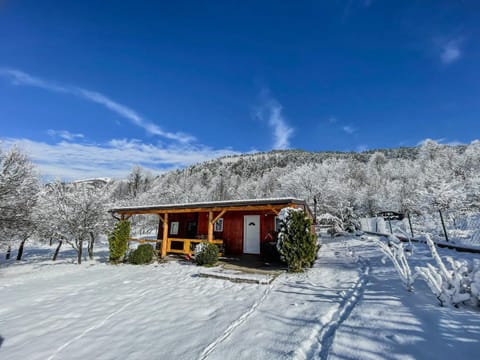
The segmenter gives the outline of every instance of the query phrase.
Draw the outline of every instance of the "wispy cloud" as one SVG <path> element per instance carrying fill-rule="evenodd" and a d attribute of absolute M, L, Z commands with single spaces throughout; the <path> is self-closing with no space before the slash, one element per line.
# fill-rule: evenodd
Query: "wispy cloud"
<path fill-rule="evenodd" d="M 4 68 L 0 68 L 0 76 L 10 80 L 12 84 L 36 87 L 49 91 L 59 93 L 69 94 L 100 105 L 128 120 L 132 123 L 144 129 L 148 134 L 159 136 L 185 144 L 196 140 L 192 135 L 179 132 L 174 133 L 165 131 L 155 124 L 147 120 L 134 110 L 113 100 L 104 94 L 79 87 L 73 86 L 60 85 L 54 82 L 45 80 L 31 75 L 16 69 Z"/>
<path fill-rule="evenodd" d="M 194 146 L 189 144 L 172 146 L 166 146 L 151 144 L 144 144 L 138 140 L 114 139 L 102 144 L 77 143 L 69 141 L 63 141 L 53 144 L 25 139 L 4 138 L 0 140 L 0 146 L 7 148 L 16 145 L 28 153 L 32 160 L 39 168 L 42 175 L 49 179 L 56 178 L 67 180 L 75 180 L 96 177 L 125 178 L 134 165 L 140 165 L 156 174 L 169 170 L 183 167 L 227 155 L 239 154 L 231 149 L 223 149 L 215 150 L 205 146 Z"/>
<path fill-rule="evenodd" d="M 59 137 L 66 140 L 82 139 L 86 136 L 80 133 L 72 133 L 66 130 L 57 130 L 49 129 L 51 130 L 47 130 L 47 134 L 53 137 Z"/>
<path fill-rule="evenodd" d="M 357 132 L 358 130 L 354 125 L 350 124 L 346 124 L 341 121 L 336 117 L 332 116 L 330 116 L 327 120 L 328 124 L 332 125 L 331 126 L 336 128 L 349 135 L 351 135 Z"/>
<path fill-rule="evenodd" d="M 439 41 L 440 49 L 440 57 L 441 61 L 445 64 L 451 64 L 461 59 L 463 53 L 461 48 L 463 41 L 460 37 L 455 39 L 453 39 L 446 41 Z"/>
<path fill-rule="evenodd" d="M 257 117 L 263 120 L 268 120 L 268 124 L 273 130 L 274 143 L 273 146 L 274 149 L 288 149 L 290 146 L 290 137 L 294 134 L 294 129 L 288 125 L 288 124 L 282 113 L 282 106 L 276 99 L 272 97 L 268 89 L 264 89 L 261 93 L 260 97 L 261 101 L 261 104 L 256 113 Z"/>
<path fill-rule="evenodd" d="M 356 128 L 355 128 L 351 125 L 344 125 L 346 126 L 342 126 L 342 130 L 346 133 L 348 134 L 352 134 L 356 132 Z"/>

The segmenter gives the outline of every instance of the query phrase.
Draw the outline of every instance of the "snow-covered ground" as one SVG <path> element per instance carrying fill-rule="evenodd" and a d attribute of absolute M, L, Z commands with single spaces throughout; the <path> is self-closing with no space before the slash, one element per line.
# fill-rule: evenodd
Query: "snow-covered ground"
<path fill-rule="evenodd" d="M 372 243 L 358 238 L 337 238 L 325 240 L 314 268 L 303 274 L 282 274 L 269 285 L 233 282 L 226 280 L 201 277 L 202 268 L 188 263 L 174 262 L 144 266 L 123 265 L 113 266 L 106 263 L 107 251 L 103 248 L 97 250 L 98 257 L 94 263 L 72 264 L 69 259 L 55 264 L 45 260 L 52 250 L 44 249 L 27 252 L 24 262 L 0 268 L 0 336 L 3 342 L 0 346 L 0 359 L 308 359 L 312 358 L 335 359 L 477 359 L 480 352 L 480 310 L 467 307 L 457 309 L 439 307 L 436 299 L 423 281 L 417 281 L 414 293 L 405 291 L 391 263 L 381 263 L 382 254 Z M 417 244 L 412 259 L 412 263 L 429 261 L 429 254 L 424 244 Z M 448 253 L 471 259 L 479 255 L 455 253 L 442 248 L 441 255 Z M 61 255 L 62 260 L 68 255 L 66 250 Z"/>

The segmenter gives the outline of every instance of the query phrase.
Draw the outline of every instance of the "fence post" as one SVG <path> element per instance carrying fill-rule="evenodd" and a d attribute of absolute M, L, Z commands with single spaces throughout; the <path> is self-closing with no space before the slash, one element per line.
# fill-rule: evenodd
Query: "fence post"
<path fill-rule="evenodd" d="M 439 208 L 439 212 L 442 225 L 445 237 L 447 242 L 449 242 L 449 240 L 445 225 L 442 213 L 440 209 Z"/>
<path fill-rule="evenodd" d="M 413 228 L 412 225 L 411 221 L 410 214 L 411 213 L 407 212 L 407 216 L 408 220 L 411 233 L 412 238 L 414 238 Z"/>

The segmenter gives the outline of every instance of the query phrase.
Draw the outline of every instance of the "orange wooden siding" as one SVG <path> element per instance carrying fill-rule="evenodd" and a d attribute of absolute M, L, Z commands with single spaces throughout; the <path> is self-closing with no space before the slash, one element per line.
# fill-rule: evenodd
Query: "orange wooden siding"
<path fill-rule="evenodd" d="M 268 237 L 268 233 L 274 230 L 275 222 L 275 214 L 271 211 L 231 211 L 225 213 L 222 217 L 224 220 L 222 232 L 214 232 L 214 239 L 223 239 L 226 253 L 234 255 L 243 253 L 243 239 L 244 215 L 260 215 L 260 242 L 271 241 Z M 191 213 L 170 214 L 169 219 L 169 227 L 174 222 L 179 222 L 179 231 L 177 235 L 172 235 L 169 228 L 169 238 L 195 238 L 188 235 L 188 222 L 197 221 L 197 227 L 196 236 L 202 236 L 206 239 L 208 231 L 208 212 L 201 213 Z M 217 216 L 220 212 L 214 212 L 213 217 Z M 159 229 L 159 234 L 162 234 L 162 225 Z"/>

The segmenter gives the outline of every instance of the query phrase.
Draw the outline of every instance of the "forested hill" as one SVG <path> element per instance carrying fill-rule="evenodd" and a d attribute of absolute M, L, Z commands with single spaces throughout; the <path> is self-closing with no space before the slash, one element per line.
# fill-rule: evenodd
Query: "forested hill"
<path fill-rule="evenodd" d="M 372 154 L 377 153 L 381 153 L 388 159 L 415 159 L 418 154 L 419 148 L 415 147 L 400 147 L 402 148 L 372 150 L 361 152 L 347 152 L 333 151 L 311 152 L 300 150 L 276 150 L 268 152 L 263 152 L 251 154 L 236 155 L 224 157 L 191 166 L 187 171 L 194 171 L 198 169 L 208 168 L 212 171 L 220 167 L 227 167 L 229 172 L 240 175 L 245 173 L 254 175 L 267 169 L 271 169 L 276 167 L 283 168 L 293 164 L 301 165 L 306 164 L 318 164 L 330 159 L 339 159 L 353 160 L 364 163 L 368 162 Z M 454 146 L 454 150 L 461 153 L 465 150 L 465 146 Z"/>
<path fill-rule="evenodd" d="M 112 191 L 112 201 L 118 204 L 141 204 L 180 203 L 202 201 L 289 196 L 303 198 L 312 204 L 314 196 L 318 199 L 321 211 L 342 215 L 346 211 L 353 211 L 358 215 L 369 215 L 385 209 L 401 211 L 432 211 L 437 208 L 444 210 L 463 211 L 478 209 L 480 193 L 480 145 L 478 141 L 466 146 L 449 146 L 428 141 L 420 147 L 388 149 L 362 152 L 309 152 L 298 150 L 279 151 L 224 157 L 153 177 L 140 168 L 135 168 L 126 181 L 116 182 Z"/>

